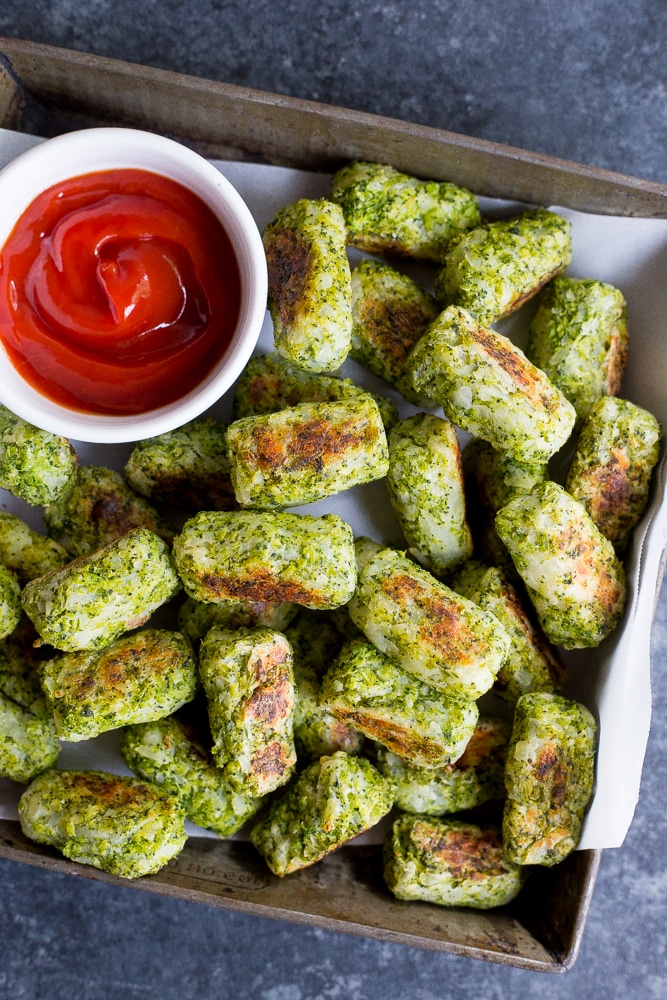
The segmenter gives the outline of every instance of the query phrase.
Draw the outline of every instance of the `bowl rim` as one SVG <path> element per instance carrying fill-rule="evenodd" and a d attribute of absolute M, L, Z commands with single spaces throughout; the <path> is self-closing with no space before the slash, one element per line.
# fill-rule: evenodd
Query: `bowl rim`
<path fill-rule="evenodd" d="M 0 401 L 19 417 L 43 429 L 77 440 L 103 444 L 136 441 L 170 431 L 201 415 L 230 388 L 242 372 L 256 344 L 266 315 L 268 275 L 261 235 L 248 206 L 231 182 L 209 161 L 190 148 L 167 137 L 138 129 L 118 127 L 103 127 L 78 130 L 48 139 L 25 151 L 0 170 L 0 256 L 5 240 L 24 211 L 38 194 L 61 181 L 108 169 L 136 168 L 166 176 L 193 190 L 214 212 L 226 228 L 234 249 L 241 276 L 241 302 L 237 324 L 229 348 L 206 376 L 186 394 L 176 401 L 139 414 L 120 415 L 88 413 L 74 410 L 49 399 L 24 380 L 11 361 L 0 340 Z M 72 166 L 77 154 L 88 154 L 91 161 Z"/>

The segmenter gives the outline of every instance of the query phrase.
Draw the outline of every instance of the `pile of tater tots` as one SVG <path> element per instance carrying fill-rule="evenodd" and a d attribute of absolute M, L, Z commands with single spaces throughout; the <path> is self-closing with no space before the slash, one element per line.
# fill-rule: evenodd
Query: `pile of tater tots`
<path fill-rule="evenodd" d="M 652 414 L 619 396 L 628 345 L 624 295 L 604 282 L 565 276 L 571 257 L 570 224 L 544 208 L 483 222 L 475 195 L 450 183 L 420 180 L 380 164 L 355 162 L 334 174 L 328 199 L 301 200 L 282 209 L 264 232 L 275 352 L 253 357 L 236 386 L 232 422 L 226 426 L 207 416 L 134 446 L 123 475 L 104 467 L 78 465 L 72 445 L 0 408 L 0 486 L 43 510 L 45 536 L 13 514 L 0 512 L 0 775 L 26 785 L 18 807 L 23 833 L 73 859 L 128 878 L 155 872 L 180 852 L 186 840 L 185 819 L 224 838 L 247 826 L 249 839 L 278 877 L 312 864 L 385 818 L 384 872 L 388 888 L 400 899 L 483 908 L 505 904 L 517 894 L 533 866 L 558 864 L 576 847 L 594 783 L 596 724 L 588 708 L 559 694 L 566 676 L 558 650 L 596 646 L 618 626 L 627 592 L 621 559 L 645 507 L 662 432 Z M 359 536 L 338 515 L 288 511 L 382 478 L 405 542 L 399 549 Z M 116 728 L 130 776 L 57 767 L 60 743 L 89 740 Z M 539 294 L 525 354 L 493 325 Z M 372 394 L 336 372 L 348 356 L 389 384 L 389 396 Z M 433 295 L 400 269 L 402 259 L 430 263 Z M 549 461 L 558 453 L 570 463 L 562 485 L 551 477 Z M 150 616 L 161 605 L 171 614 L 173 629 L 151 627 Z M 415 412 L 399 420 L 396 391 Z M 363 252 L 351 270 L 348 246 Z"/>

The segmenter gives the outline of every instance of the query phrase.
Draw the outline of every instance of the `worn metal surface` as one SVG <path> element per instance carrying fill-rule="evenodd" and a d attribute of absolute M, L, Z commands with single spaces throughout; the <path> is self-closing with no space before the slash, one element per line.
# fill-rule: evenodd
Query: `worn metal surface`
<path fill-rule="evenodd" d="M 0 121 L 7 126 L 49 135 L 89 125 L 116 124 L 145 128 L 178 138 L 210 157 L 249 160 L 327 171 L 350 159 L 378 160 L 419 176 L 450 180 L 483 195 L 568 207 L 603 214 L 667 217 L 667 186 L 424 126 L 142 66 L 13 39 L 0 39 L 0 52 L 5 54 L 4 88 L 13 75 L 19 92 Z"/>
<path fill-rule="evenodd" d="M 564 972 L 575 960 L 601 852 L 577 852 L 556 871 L 537 871 L 513 905 L 483 912 L 400 902 L 388 892 L 382 877 L 381 850 L 377 847 L 348 847 L 332 854 L 316 865 L 281 880 L 271 873 L 249 843 L 190 837 L 182 853 L 157 874 L 128 882 L 89 867 L 69 862 L 56 852 L 25 839 L 18 824 L 0 819 L 0 856 L 56 871 L 71 873 L 113 884 L 123 884 L 157 893 L 244 912 L 460 955 L 541 971 Z"/>

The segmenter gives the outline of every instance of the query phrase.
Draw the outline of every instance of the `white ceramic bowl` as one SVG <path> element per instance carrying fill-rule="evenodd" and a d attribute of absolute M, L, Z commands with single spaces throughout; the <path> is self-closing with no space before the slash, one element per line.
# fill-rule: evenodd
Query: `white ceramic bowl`
<path fill-rule="evenodd" d="M 0 248 L 4 244 L 20 216 L 40 193 L 62 180 L 102 170 L 137 168 L 166 176 L 195 192 L 220 219 L 234 247 L 241 277 L 241 302 L 238 322 L 228 350 L 206 377 L 188 394 L 170 404 L 136 415 L 102 415 L 82 413 L 47 399 L 21 377 L 0 343 L 0 401 L 22 418 L 42 428 L 81 441 L 108 443 L 138 440 L 171 430 L 198 416 L 224 394 L 240 374 L 251 355 L 261 329 L 266 310 L 267 272 L 261 237 L 249 209 L 236 190 L 216 168 L 197 153 L 169 139 L 139 130 L 116 128 L 98 128 L 69 133 L 47 141 L 23 153 L 0 172 Z"/>

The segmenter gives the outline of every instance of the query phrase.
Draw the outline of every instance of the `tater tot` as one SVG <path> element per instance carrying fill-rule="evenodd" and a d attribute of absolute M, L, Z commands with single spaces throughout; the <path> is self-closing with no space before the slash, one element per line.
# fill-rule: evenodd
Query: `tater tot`
<path fill-rule="evenodd" d="M 647 505 L 652 474 L 659 457 L 662 433 L 659 423 L 652 414 L 630 402 L 613 397 L 602 397 L 592 408 L 582 428 L 565 484 L 567 491 L 582 503 L 601 532 L 620 550 L 624 548 L 630 533 L 641 517 Z"/>
<path fill-rule="evenodd" d="M 532 320 L 526 354 L 534 364 L 543 370 L 573 404 L 580 420 L 586 417 L 594 403 L 605 395 L 618 395 L 628 352 L 628 337 L 624 294 L 611 285 L 591 279 L 577 279 L 563 276 L 554 280 L 543 292 L 537 312 Z"/>
<path fill-rule="evenodd" d="M 189 638 L 193 646 L 197 646 L 206 633 L 213 627 L 228 629 L 264 627 L 283 632 L 299 611 L 299 606 L 289 602 L 280 603 L 256 602 L 245 600 L 231 600 L 212 603 L 203 603 L 187 597 L 179 609 L 177 620 L 178 629 Z"/>
<path fill-rule="evenodd" d="M 350 357 L 391 384 L 408 401 L 418 406 L 428 407 L 434 405 L 426 394 L 416 392 L 406 371 L 407 359 L 411 350 L 441 310 L 435 300 L 408 276 L 397 271 L 386 263 L 364 258 L 352 271 L 352 307 L 353 321 Z"/>
<path fill-rule="evenodd" d="M 580 703 L 543 692 L 523 695 L 517 703 L 506 763 L 506 780 L 507 798 L 503 822 L 503 834 L 507 856 L 520 865 L 537 864 L 551 866 L 563 860 L 578 844 L 584 814 L 593 791 L 596 725 L 591 713 Z"/>
<path fill-rule="evenodd" d="M 34 715 L 50 718 L 40 680 L 40 666 L 53 652 L 47 648 L 33 646 L 37 635 L 30 621 L 24 616 L 15 630 L 6 638 L 0 641 L 0 692 Z"/>
<path fill-rule="evenodd" d="M 401 900 L 419 900 L 446 906 L 462 906 L 485 909 L 506 904 L 518 894 L 528 873 L 504 855 L 501 832 L 494 827 L 483 827 L 457 820 L 440 820 L 416 815 L 404 814 L 395 821 L 384 848 L 384 873 L 388 888 Z"/>
<path fill-rule="evenodd" d="M 468 519 L 473 537 L 475 554 L 486 563 L 501 567 L 504 573 L 514 582 L 518 579 L 514 565 L 505 546 L 500 539 L 495 528 L 495 517 L 498 511 L 508 503 L 515 494 L 528 492 L 548 477 L 548 467 L 546 463 L 520 462 L 497 450 L 480 438 L 474 438 L 466 446 L 462 455 Z"/>
<path fill-rule="evenodd" d="M 229 472 L 226 426 L 209 418 L 200 418 L 164 434 L 136 442 L 125 466 L 125 475 L 130 486 L 138 493 L 156 502 L 165 503 L 189 510 L 228 510 L 237 508 Z"/>
<path fill-rule="evenodd" d="M 42 686 L 60 738 L 72 742 L 88 739 L 124 725 L 151 721 L 165 717 L 195 697 L 198 687 L 195 661 L 190 643 L 180 633 L 164 630 L 146 629 L 120 638 L 102 651 L 82 651 L 65 653 L 46 662 L 41 667 Z"/>
<path fill-rule="evenodd" d="M 347 603 L 353 593 L 356 582 L 356 567 L 352 528 L 334 514 L 316 517 L 285 512 L 266 513 L 241 511 L 237 512 L 203 512 L 188 520 L 174 542 L 173 552 L 177 568 L 189 596 L 203 602 L 242 600 L 277 603 L 292 602 L 314 608 L 334 608 Z"/>
<path fill-rule="evenodd" d="M 62 650 L 100 649 L 110 644 L 125 631 L 145 623 L 152 612 L 176 594 L 181 587 L 173 561 L 165 543 L 148 529 L 138 528 L 88 556 L 81 557 L 59 570 L 51 572 L 28 583 L 22 593 L 23 608 L 44 641 Z"/>
<path fill-rule="evenodd" d="M 310 764 L 271 805 L 267 813 L 251 831 L 250 839 L 275 874 L 280 877 L 313 864 L 346 842 L 379 822 L 393 806 L 394 783 L 384 777 L 365 759 L 339 751 Z"/>
<path fill-rule="evenodd" d="M 27 783 L 45 770 L 55 765 L 60 747 L 53 722 L 47 712 L 36 713 L 24 707 L 8 696 L 0 688 L 0 777 L 8 778 L 19 783 Z"/>
<path fill-rule="evenodd" d="M 183 807 L 188 820 L 223 837 L 232 836 L 260 807 L 261 799 L 242 795 L 229 787 L 222 773 L 214 764 L 210 755 L 185 724 L 174 717 L 126 727 L 122 733 L 120 751 L 124 761 L 137 776 L 153 783 L 166 793 L 175 796 Z"/>
<path fill-rule="evenodd" d="M 396 806 L 403 811 L 418 814 L 436 816 L 454 813 L 473 808 L 486 802 L 502 800 L 505 796 L 504 777 L 505 755 L 511 727 L 505 720 L 489 716 L 481 716 L 462 755 L 454 762 L 437 768 L 415 766 L 384 747 L 379 747 L 377 753 L 377 765 L 380 771 L 396 783 Z"/>
<path fill-rule="evenodd" d="M 18 580 L 23 585 L 33 579 L 55 569 L 62 569 L 70 559 L 68 552 L 57 542 L 31 529 L 27 523 L 17 516 L 8 512 L 0 511 L 0 562 L 15 573 Z"/>
<path fill-rule="evenodd" d="M 174 534 L 144 497 L 138 495 L 129 487 L 120 474 L 109 468 L 94 466 L 83 466 L 78 469 L 66 497 L 45 508 L 44 519 L 49 535 L 67 550 L 72 558 L 88 555 L 138 527 L 146 528 L 158 535 L 170 545 Z"/>
<path fill-rule="evenodd" d="M 330 198 L 342 206 L 349 243 L 367 252 L 440 261 L 447 244 L 461 232 L 479 224 L 480 212 L 476 198 L 472 193 L 451 183 L 417 179 L 386 165 L 369 162 L 352 162 L 337 172 L 331 180 Z"/>
<path fill-rule="evenodd" d="M 475 702 L 456 695 L 437 691 L 404 670 L 399 661 L 386 656 L 365 640 L 353 640 L 346 644 L 323 678 L 321 696 L 322 702 L 335 716 L 370 738 L 379 742 L 412 764 L 422 767 L 441 767 L 460 757 L 472 735 L 478 718 L 478 709 Z"/>
<path fill-rule="evenodd" d="M 576 419 L 574 408 L 560 391 L 525 356 L 507 337 L 480 325 L 468 312 L 457 306 L 449 306 L 435 321 L 410 354 L 408 365 L 415 388 L 424 391 L 442 407 L 447 417 L 459 427 L 487 441 L 497 449 L 522 462 L 546 462 L 569 438 Z"/>
<path fill-rule="evenodd" d="M 345 248 L 345 227 L 341 207 L 328 201 L 303 199 L 281 209 L 270 225 L 264 230 L 263 239 L 268 267 L 268 303 L 274 327 L 274 340 L 277 351 L 298 367 L 310 372 L 331 372 L 340 367 L 349 352 L 351 332 L 351 288 L 350 269 Z"/>
<path fill-rule="evenodd" d="M 297 760 L 293 739 L 294 689 L 291 647 L 283 634 L 266 629 L 243 629 L 232 631 L 213 628 L 203 638 L 199 653 L 199 670 L 206 697 L 213 742 L 212 754 L 230 788 L 244 795 L 257 796 L 268 794 L 288 781 Z"/>
<path fill-rule="evenodd" d="M 0 487 L 32 505 L 44 505 L 52 503 L 66 494 L 70 487 L 77 467 L 77 457 L 74 448 L 65 438 L 41 429 L 25 421 L 0 404 Z"/>
<path fill-rule="evenodd" d="M 435 295 L 443 305 L 455 304 L 470 312 L 484 327 L 511 313 L 543 288 L 546 283 L 563 272 L 571 261 L 571 225 L 565 218 L 544 209 L 535 209 L 510 219 L 495 221 L 474 229 L 460 238 L 445 257 L 445 262 L 435 281 Z"/>
<path fill-rule="evenodd" d="M 321 700 L 321 679 L 339 652 L 345 640 L 328 616 L 304 610 L 284 632 L 292 648 L 296 698 L 294 716 L 294 736 L 297 753 L 300 759 L 315 760 L 324 755 L 330 755 L 340 750 L 349 753 L 358 753 L 362 748 L 364 741 L 363 735 L 333 714 Z"/>
<path fill-rule="evenodd" d="M 236 384 L 233 411 L 235 419 L 275 412 L 302 403 L 314 403 L 335 402 L 365 394 L 370 395 L 378 406 L 387 432 L 398 419 L 396 407 L 387 397 L 374 393 L 369 393 L 348 378 L 304 372 L 275 352 L 265 355 L 258 355 L 251 358 Z"/>
<path fill-rule="evenodd" d="M 231 424 L 228 430 L 228 449 L 235 495 L 241 507 L 268 510 L 300 505 L 320 500 L 355 486 L 385 477 L 388 466 L 387 440 L 378 406 L 368 394 L 332 403 L 305 403 L 270 414 L 244 418 Z"/>
<path fill-rule="evenodd" d="M 133 878 L 157 872 L 181 851 L 186 841 L 183 809 L 175 798 L 160 791 L 155 785 L 137 778 L 101 772 L 50 769 L 32 782 L 19 801 L 19 817 L 23 833 L 31 840 L 53 846 L 69 859 L 83 864 L 87 864 L 125 878 Z"/>
<path fill-rule="evenodd" d="M 495 617 L 453 591 L 399 552 L 383 547 L 370 556 L 360 574 L 358 587 L 348 607 L 353 621 L 379 650 L 400 660 L 401 666 L 431 687 L 469 699 L 476 699 L 490 688 L 508 652 L 510 640 L 504 628 Z"/>
<path fill-rule="evenodd" d="M 450 422 L 432 414 L 421 413 L 403 420 L 392 429 L 389 436 L 389 466 L 387 481 L 389 495 L 411 555 L 435 574 L 444 574 L 469 558 L 472 553 L 472 537 L 467 521 L 461 455 L 456 429 Z"/>
<path fill-rule="evenodd" d="M 496 515 L 496 528 L 525 584 L 547 638 L 568 649 L 597 646 L 618 624 L 624 609 L 626 590 L 624 569 L 616 556 L 611 542 L 602 535 L 582 505 L 555 482 L 546 482 L 537 486 L 528 494 L 517 496 Z"/>
<path fill-rule="evenodd" d="M 18 625 L 22 615 L 21 594 L 21 588 L 14 573 L 5 566 L 0 564 L 0 639 L 10 635 Z"/>
<path fill-rule="evenodd" d="M 478 562 L 470 562 L 460 569 L 450 582 L 454 589 L 497 617 L 511 637 L 510 651 L 499 671 L 494 686 L 497 693 L 509 701 L 515 701 L 522 694 L 532 691 L 556 692 L 565 676 L 565 672 L 555 650 L 550 645 L 536 622 L 532 621 L 517 592 L 498 567 L 490 567 Z"/>
<path fill-rule="evenodd" d="M 52 715 L 47 706 L 40 682 L 38 666 L 44 652 L 31 646 L 36 634 L 27 618 L 23 618 L 11 635 L 0 641 L 0 776 L 24 784 L 56 764 L 60 747 Z"/>

